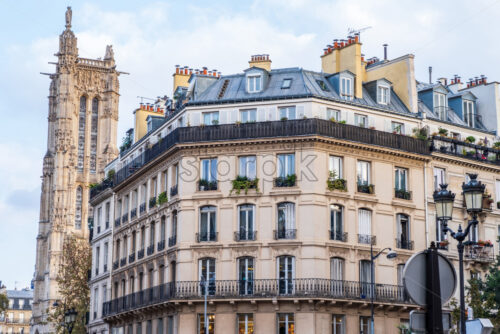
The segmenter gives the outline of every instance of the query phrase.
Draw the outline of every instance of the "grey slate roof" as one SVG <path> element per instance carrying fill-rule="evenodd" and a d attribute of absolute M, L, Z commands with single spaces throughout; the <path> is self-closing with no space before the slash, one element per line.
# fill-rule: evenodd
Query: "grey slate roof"
<path fill-rule="evenodd" d="M 33 290 L 6 290 L 7 296 L 9 298 L 21 298 L 32 299 L 33 297 Z"/>
<path fill-rule="evenodd" d="M 352 104 L 384 110 L 390 112 L 412 116 L 416 116 L 409 111 L 396 94 L 392 91 L 389 105 L 381 105 L 375 102 L 365 88 L 363 88 L 363 98 L 350 101 L 342 100 L 339 95 L 328 80 L 329 74 L 305 70 L 303 68 L 294 68 L 274 69 L 269 72 L 269 81 L 262 91 L 257 93 L 247 93 L 245 87 L 245 73 L 223 76 L 209 87 L 194 100 L 189 102 L 188 105 L 204 104 L 209 103 L 226 103 L 233 101 L 263 99 L 282 99 L 304 97 L 316 97 L 348 104 Z M 282 89 L 282 83 L 284 79 L 293 79 L 290 88 L 286 89 Z M 225 80 L 228 80 L 228 84 L 222 98 L 218 98 Z M 317 80 L 322 80 L 330 91 L 325 91 L 318 85 Z"/>

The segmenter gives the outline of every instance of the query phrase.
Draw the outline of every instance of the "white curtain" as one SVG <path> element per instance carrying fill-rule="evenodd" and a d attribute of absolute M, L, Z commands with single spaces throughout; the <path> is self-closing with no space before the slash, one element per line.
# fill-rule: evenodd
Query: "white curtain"
<path fill-rule="evenodd" d="M 285 226 L 287 230 L 290 229 L 295 229 L 295 220 L 294 207 L 294 203 L 286 203 L 285 206 Z"/>
<path fill-rule="evenodd" d="M 340 258 L 332 258 L 331 261 L 331 279 L 334 280 L 343 280 L 343 274 L 344 260 Z"/>
<path fill-rule="evenodd" d="M 369 210 L 363 209 L 359 209 L 358 215 L 359 225 L 359 234 L 362 235 L 371 235 L 371 211 Z"/>

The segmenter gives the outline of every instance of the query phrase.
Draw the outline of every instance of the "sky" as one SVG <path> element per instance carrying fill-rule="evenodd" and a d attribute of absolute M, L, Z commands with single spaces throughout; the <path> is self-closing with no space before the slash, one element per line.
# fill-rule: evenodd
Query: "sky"
<path fill-rule="evenodd" d="M 455 0 L 430 1 L 368 0 L 332 1 L 308 0 L 263 0 L 231 1 L 202 0 L 194 1 L 139 1 L 127 0 L 87 1 L 32 0 L 18 1 L 0 0 L 0 255 L 0 279 L 9 289 L 27 287 L 33 275 L 38 227 L 42 159 L 46 151 L 49 78 L 39 72 L 52 73 L 58 45 L 58 36 L 64 29 L 64 14 L 67 6 L 73 6 L 73 29 L 78 39 L 79 56 L 89 58 L 104 57 L 106 45 L 113 45 L 118 70 L 131 73 L 120 77 L 120 93 L 118 143 L 133 123 L 132 111 L 140 102 L 138 96 L 152 98 L 165 95 L 172 96 L 172 74 L 176 65 L 220 70 L 223 74 L 240 73 L 245 69 L 252 54 L 270 53 L 273 68 L 296 67 L 320 71 L 320 56 L 324 47 L 335 39 L 347 38 L 349 28 L 372 27 L 361 33 L 362 51 L 368 58 L 375 56 L 383 58 L 383 44 L 388 43 L 388 58 L 394 58 L 410 53 L 415 55 L 415 68 L 417 80 L 428 81 L 428 66 L 433 66 L 433 78 L 460 75 L 464 80 L 483 74 L 491 81 L 500 79 L 500 67 L 496 62 L 500 53 L 499 34 L 500 0 L 459 1 Z"/>

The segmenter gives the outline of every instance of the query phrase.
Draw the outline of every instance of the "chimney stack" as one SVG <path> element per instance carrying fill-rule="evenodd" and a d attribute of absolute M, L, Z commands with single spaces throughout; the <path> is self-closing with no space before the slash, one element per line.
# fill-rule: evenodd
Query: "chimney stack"
<path fill-rule="evenodd" d="M 429 84 L 432 84 L 432 66 L 429 66 L 428 70 L 429 72 Z"/>
<path fill-rule="evenodd" d="M 388 44 L 383 44 L 384 50 L 384 61 L 385 61 L 389 60 L 387 58 L 387 50 Z"/>
<path fill-rule="evenodd" d="M 258 55 L 253 55 L 251 56 L 251 60 L 249 62 L 249 67 L 256 67 L 261 68 L 267 71 L 271 71 L 271 65 L 272 61 L 270 59 L 268 54 L 262 54 Z"/>

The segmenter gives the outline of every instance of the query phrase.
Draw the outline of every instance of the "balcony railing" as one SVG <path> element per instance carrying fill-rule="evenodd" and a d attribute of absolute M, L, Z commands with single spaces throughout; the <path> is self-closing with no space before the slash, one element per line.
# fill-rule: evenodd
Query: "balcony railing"
<path fill-rule="evenodd" d="M 218 233 L 216 232 L 210 231 L 212 232 L 204 232 L 196 233 L 196 238 L 197 242 L 198 242 L 217 241 Z"/>
<path fill-rule="evenodd" d="M 164 250 L 165 248 L 165 240 L 162 240 L 158 242 L 157 245 L 157 250 L 160 251 Z"/>
<path fill-rule="evenodd" d="M 251 231 L 242 230 L 234 232 L 234 240 L 237 241 L 251 241 L 256 240 L 257 232 L 258 231 Z"/>
<path fill-rule="evenodd" d="M 178 185 L 174 185 L 176 186 L 172 186 L 170 189 L 170 197 L 173 197 L 177 195 L 178 193 Z"/>
<path fill-rule="evenodd" d="M 403 286 L 383 284 L 372 284 L 364 282 L 334 280 L 317 278 L 306 278 L 302 279 L 257 279 L 252 281 L 232 280 L 208 281 L 208 298 L 212 300 L 221 299 L 228 299 L 279 298 L 313 298 L 358 300 L 367 303 L 373 295 L 374 302 L 406 304 L 412 304 L 404 291 Z M 178 300 L 203 301 L 203 289 L 200 281 L 181 281 L 173 283 L 167 283 L 114 299 L 103 304 L 103 317 L 107 317 L 147 306 Z"/>
<path fill-rule="evenodd" d="M 209 181 L 202 179 L 198 182 L 198 190 L 201 191 L 213 191 L 218 189 L 218 185 L 217 181 Z"/>
<path fill-rule="evenodd" d="M 135 218 L 137 215 L 137 208 L 133 208 L 130 213 L 130 216 L 131 220 Z"/>
<path fill-rule="evenodd" d="M 139 213 L 142 215 L 146 210 L 146 203 L 144 202 L 145 203 L 141 203 L 139 209 Z"/>
<path fill-rule="evenodd" d="M 156 196 L 155 197 L 151 197 L 149 200 L 149 207 L 150 209 L 154 207 L 155 206 L 157 201 Z"/>
<path fill-rule="evenodd" d="M 446 137 L 438 136 L 433 136 L 432 138 L 431 151 L 442 153 L 472 160 L 478 160 L 482 162 L 500 165 L 500 149 L 493 148 L 474 144 Z"/>
<path fill-rule="evenodd" d="M 144 248 L 142 249 L 140 249 L 137 254 L 137 256 L 138 260 L 143 258 L 144 256 Z"/>
<path fill-rule="evenodd" d="M 120 261 L 120 265 L 121 267 L 126 265 L 127 261 L 127 258 L 125 257 L 123 258 L 121 258 Z"/>
<path fill-rule="evenodd" d="M 376 243 L 376 236 L 362 234 L 358 234 L 358 243 L 365 244 L 370 244 L 375 245 Z"/>
<path fill-rule="evenodd" d="M 407 200 L 411 200 L 412 198 L 412 192 L 404 189 L 395 189 L 395 197 L 401 199 Z"/>
<path fill-rule="evenodd" d="M 330 230 L 329 232 L 330 236 L 330 240 L 338 241 L 347 242 L 348 238 L 348 233 L 346 232 L 342 232 L 334 231 Z"/>
<path fill-rule="evenodd" d="M 296 120 L 250 123 L 241 124 L 237 127 L 232 124 L 227 124 L 199 127 L 181 127 L 174 130 L 115 173 L 113 181 L 114 187 L 118 185 L 145 165 L 158 157 L 175 145 L 184 143 L 203 142 L 209 142 L 225 140 L 237 140 L 257 138 L 268 138 L 302 136 L 321 136 L 374 145 L 418 154 L 429 155 L 429 149 L 426 141 L 381 131 L 318 119 L 311 118 Z"/>
<path fill-rule="evenodd" d="M 274 186 L 277 187 L 294 187 L 296 184 L 296 175 L 294 174 L 283 177 L 276 177 L 274 180 Z"/>
<path fill-rule="evenodd" d="M 177 239 L 176 235 L 171 236 L 173 237 L 169 237 L 168 242 L 168 246 L 171 247 L 175 245 L 176 245 L 176 239 Z"/>
<path fill-rule="evenodd" d="M 464 251 L 464 255 L 465 259 L 468 259 L 479 262 L 491 262 L 495 261 L 494 250 L 494 246 L 485 245 L 481 245 L 476 243 L 474 244 L 470 244 L 465 246 Z"/>
<path fill-rule="evenodd" d="M 414 250 L 414 241 L 410 240 L 402 239 L 398 239 L 397 237 L 396 242 L 396 247 L 400 249 Z"/>
<path fill-rule="evenodd" d="M 123 215 L 122 218 L 122 222 L 124 225 L 127 221 L 128 223 L 128 213 L 127 213 Z"/>
<path fill-rule="evenodd" d="M 372 184 L 362 184 L 358 183 L 357 186 L 357 191 L 361 193 L 374 194 L 375 186 Z"/>
<path fill-rule="evenodd" d="M 113 262 L 113 270 L 114 270 L 118 269 L 119 265 L 119 260 L 117 260 Z"/>
<path fill-rule="evenodd" d="M 154 246 L 156 245 L 152 244 L 148 246 L 147 249 L 147 254 L 148 256 L 153 254 L 154 252 L 155 247 Z"/>
<path fill-rule="evenodd" d="M 118 219 L 115 219 L 115 227 L 119 227 L 121 223 L 121 219 L 120 218 L 116 218 Z"/>
<path fill-rule="evenodd" d="M 129 255 L 129 263 L 133 263 L 135 260 L 136 254 L 135 252 Z"/>
<path fill-rule="evenodd" d="M 101 182 L 101 183 L 94 186 L 90 189 L 90 197 L 91 199 L 96 196 L 100 193 L 108 188 L 113 187 L 113 180 L 111 179 L 106 179 Z"/>
<path fill-rule="evenodd" d="M 274 238 L 275 240 L 284 239 L 295 239 L 296 237 L 296 229 L 277 229 L 279 230 L 274 230 Z"/>

